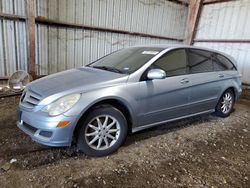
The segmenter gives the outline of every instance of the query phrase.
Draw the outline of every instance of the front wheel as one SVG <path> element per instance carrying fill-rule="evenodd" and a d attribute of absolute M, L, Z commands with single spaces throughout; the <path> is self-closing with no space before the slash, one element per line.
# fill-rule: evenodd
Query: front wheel
<path fill-rule="evenodd" d="M 124 142 L 127 135 L 127 123 L 126 119 L 122 113 L 117 109 L 111 106 L 106 105 L 104 106 L 100 106 L 96 108 L 91 112 L 88 115 L 86 119 L 80 122 L 81 127 L 78 133 L 77 146 L 79 150 L 90 156 L 103 156 L 108 155 L 112 153 L 118 149 Z"/>
<path fill-rule="evenodd" d="M 219 101 L 216 107 L 215 111 L 216 115 L 220 116 L 221 117 L 228 117 L 232 111 L 233 109 L 233 107 L 235 100 L 234 94 L 232 90 L 228 90 L 224 92 Z"/>

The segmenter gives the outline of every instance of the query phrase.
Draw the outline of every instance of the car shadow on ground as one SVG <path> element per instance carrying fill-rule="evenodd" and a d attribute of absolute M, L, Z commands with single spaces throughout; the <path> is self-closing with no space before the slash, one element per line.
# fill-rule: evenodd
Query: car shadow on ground
<path fill-rule="evenodd" d="M 206 115 L 202 115 L 193 117 L 186 118 L 181 120 L 177 120 L 175 121 L 162 124 L 155 126 L 151 128 L 146 129 L 129 135 L 124 145 L 125 147 L 130 145 L 134 143 L 135 142 L 139 142 L 143 140 L 148 139 L 152 137 L 158 136 L 166 134 L 173 132 L 189 127 L 195 126 L 199 126 L 201 123 L 210 122 L 210 121 L 219 119 L 219 117 L 218 117 L 213 114 L 204 114 Z"/>

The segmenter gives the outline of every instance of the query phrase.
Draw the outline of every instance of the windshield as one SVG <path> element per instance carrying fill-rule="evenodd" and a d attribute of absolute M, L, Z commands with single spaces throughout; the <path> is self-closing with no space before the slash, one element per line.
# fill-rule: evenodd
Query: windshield
<path fill-rule="evenodd" d="M 126 74 L 130 74 L 136 71 L 137 70 L 156 55 L 163 50 L 163 48 L 147 47 L 134 47 L 130 48 L 127 48 L 117 51 L 106 56 L 88 65 L 87 66 L 101 69 L 114 72 Z"/>

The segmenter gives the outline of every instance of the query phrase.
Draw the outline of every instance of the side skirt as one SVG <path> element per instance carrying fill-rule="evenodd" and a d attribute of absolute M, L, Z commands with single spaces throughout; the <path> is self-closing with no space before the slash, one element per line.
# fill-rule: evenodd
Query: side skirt
<path fill-rule="evenodd" d="M 210 110 L 197 113 L 184 116 L 172 119 L 171 119 L 164 121 L 154 123 L 138 127 L 136 127 L 132 129 L 132 133 L 133 133 L 149 128 L 153 127 L 166 123 L 178 120 L 184 119 L 190 117 L 196 116 L 204 114 L 209 114 L 214 112 L 216 110 L 212 109 L 214 110 Z"/>

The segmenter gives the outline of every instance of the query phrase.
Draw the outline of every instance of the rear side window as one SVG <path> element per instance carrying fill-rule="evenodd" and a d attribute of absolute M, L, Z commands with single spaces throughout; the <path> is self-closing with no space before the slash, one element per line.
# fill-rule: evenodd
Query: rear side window
<path fill-rule="evenodd" d="M 182 75 L 186 74 L 187 72 L 187 67 L 186 53 L 184 49 L 181 49 L 172 51 L 169 52 L 154 63 L 151 67 L 152 68 L 156 68 L 163 69 L 166 73 L 167 77 Z"/>
<path fill-rule="evenodd" d="M 217 71 L 233 70 L 236 70 L 235 66 L 232 63 L 232 62 L 225 57 L 219 54 L 215 54 L 213 59 L 214 65 L 214 70 Z"/>
<path fill-rule="evenodd" d="M 188 61 L 188 65 L 189 73 L 191 74 L 196 73 L 209 72 L 213 71 L 212 53 L 207 51 L 194 49 L 188 49 L 187 52 Z"/>

